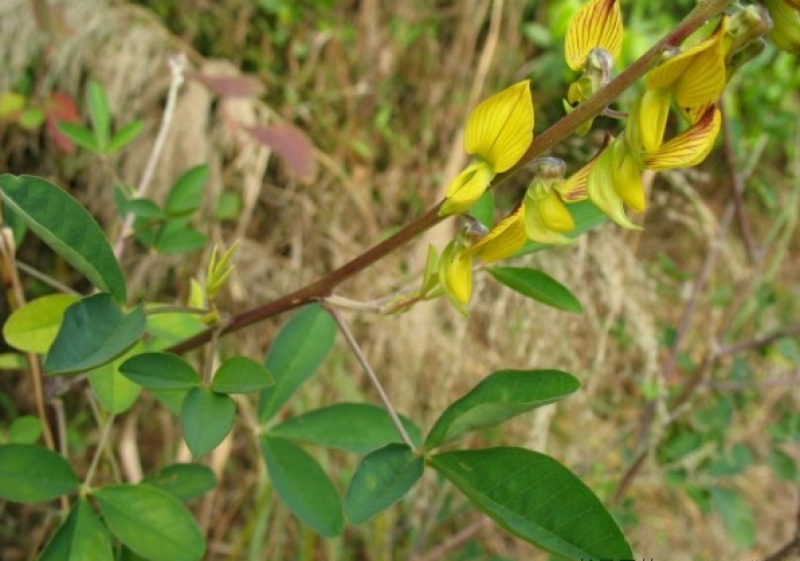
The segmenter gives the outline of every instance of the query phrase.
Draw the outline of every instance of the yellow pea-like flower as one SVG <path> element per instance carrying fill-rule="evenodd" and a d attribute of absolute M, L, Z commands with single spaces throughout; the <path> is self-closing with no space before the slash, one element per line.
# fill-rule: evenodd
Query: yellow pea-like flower
<path fill-rule="evenodd" d="M 695 124 L 684 132 L 665 143 L 656 152 L 645 154 L 644 161 L 646 167 L 655 170 L 662 170 L 695 166 L 705 160 L 712 148 L 721 126 L 721 112 L 714 106 L 710 106 Z"/>
<path fill-rule="evenodd" d="M 464 243 L 458 239 L 453 239 L 446 247 L 442 254 L 439 264 L 439 280 L 444 293 L 456 309 L 466 315 L 463 305 L 470 301 L 472 290 L 472 272 L 473 258 L 465 249 Z"/>
<path fill-rule="evenodd" d="M 466 251 L 466 254 L 479 258 L 484 262 L 489 263 L 498 261 L 512 256 L 523 248 L 527 239 L 525 230 L 524 205 L 520 205 L 513 212 L 494 227 L 487 235 Z"/>
<path fill-rule="evenodd" d="M 634 230 L 642 230 L 627 217 L 624 204 L 626 200 L 637 203 L 639 199 L 635 192 L 636 189 L 643 189 L 640 178 L 633 186 L 620 185 L 619 182 L 625 177 L 630 178 L 632 170 L 628 168 L 620 168 L 620 163 L 629 165 L 625 160 L 626 155 L 621 153 L 628 150 L 623 137 L 619 137 L 605 150 L 598 156 L 588 175 L 587 184 L 588 197 L 597 207 L 613 221 L 623 227 Z M 624 174 L 620 174 L 620 169 L 624 169 Z M 645 198 L 643 192 L 641 198 Z"/>
<path fill-rule="evenodd" d="M 566 34 L 565 56 L 568 66 L 573 70 L 578 71 L 583 70 L 590 53 L 595 48 L 604 50 L 615 60 L 621 52 L 623 32 L 622 16 L 618 0 L 592 0 L 580 9 L 569 22 Z"/>

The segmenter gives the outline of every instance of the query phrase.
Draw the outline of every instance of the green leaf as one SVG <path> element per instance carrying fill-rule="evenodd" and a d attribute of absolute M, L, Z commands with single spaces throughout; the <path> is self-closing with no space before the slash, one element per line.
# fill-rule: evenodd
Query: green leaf
<path fill-rule="evenodd" d="M 332 348 L 336 334 L 336 323 L 318 304 L 312 304 L 303 308 L 284 325 L 275 338 L 271 346 L 265 362 L 266 367 L 275 379 L 275 384 L 261 393 L 259 408 L 259 419 L 263 422 L 271 418 L 286 402 L 290 397 L 320 366 Z"/>
<path fill-rule="evenodd" d="M 132 348 L 141 338 L 144 332 L 146 321 L 144 306 L 141 304 L 125 314 L 119 309 L 108 294 L 101 293 L 87 297 L 69 307 L 66 311 L 62 325 L 45 361 L 45 373 L 49 375 L 61 375 L 91 370 L 110 362 Z"/>
<path fill-rule="evenodd" d="M 184 399 L 181 412 L 181 418 L 185 441 L 194 456 L 200 456 L 213 450 L 227 435 L 232 429 L 236 413 L 236 407 L 234 402 L 229 396 L 215 393 L 205 388 L 192 388 Z"/>
<path fill-rule="evenodd" d="M 217 480 L 212 470 L 206 466 L 194 463 L 186 463 L 169 465 L 145 477 L 143 482 L 163 490 L 183 501 L 188 501 L 200 497 L 217 485 Z"/>
<path fill-rule="evenodd" d="M 274 384 L 272 377 L 263 365 L 251 359 L 237 355 L 226 360 L 215 373 L 211 386 L 212 390 L 219 393 L 247 393 L 259 391 Z"/>
<path fill-rule="evenodd" d="M 780 478 L 786 481 L 793 483 L 800 482 L 800 471 L 794 458 L 787 454 L 779 448 L 771 448 L 767 458 L 767 463 Z"/>
<path fill-rule="evenodd" d="M 87 103 L 90 117 L 93 127 L 96 141 L 101 151 L 104 151 L 109 142 L 110 134 L 110 121 L 111 117 L 107 97 L 101 85 L 94 81 L 90 81 L 88 86 L 87 95 Z"/>
<path fill-rule="evenodd" d="M 203 534 L 191 514 L 180 501 L 167 492 L 145 484 L 137 485 L 115 485 L 101 488 L 94 495 L 107 524 L 113 534 L 126 546 L 139 555 L 153 561 L 193 561 L 201 558 L 205 552 L 205 540 Z"/>
<path fill-rule="evenodd" d="M 290 442 L 283 439 L 265 436 L 261 437 L 262 451 L 272 483 L 278 495 L 292 512 L 302 521 L 324 537 L 333 537 L 342 533 L 344 527 L 341 500 L 335 487 L 318 463 L 306 452 Z"/>
<path fill-rule="evenodd" d="M 159 219 L 164 217 L 164 213 L 158 205 L 152 200 L 145 198 L 140 198 L 128 200 L 123 204 L 125 213 L 131 213 L 141 218 L 150 219 Z"/>
<path fill-rule="evenodd" d="M 18 121 L 20 126 L 24 129 L 29 130 L 36 130 L 44 123 L 46 116 L 43 110 L 39 108 L 30 108 L 23 111 L 19 117 Z"/>
<path fill-rule="evenodd" d="M 80 497 L 72 508 L 68 517 L 59 528 L 37 561 L 113 561 L 114 557 L 110 538 L 107 530 L 94 513 L 86 498 Z"/>
<path fill-rule="evenodd" d="M 201 248 L 206 244 L 207 240 L 206 236 L 196 230 L 189 228 L 174 229 L 169 227 L 172 223 L 168 223 L 163 230 L 159 233 L 155 246 L 158 251 L 165 254 L 186 252 L 195 250 Z"/>
<path fill-rule="evenodd" d="M 23 355 L 15 353 L 0 353 L 0 370 L 28 370 L 28 363 L 26 357 Z"/>
<path fill-rule="evenodd" d="M 167 197 L 165 208 L 166 212 L 172 216 L 180 216 L 193 213 L 199 208 L 202 202 L 204 189 L 209 175 L 209 166 L 206 164 L 201 164 L 188 170 L 179 177 L 171 189 Z"/>
<path fill-rule="evenodd" d="M 455 485 L 481 510 L 512 534 L 553 553 L 572 559 L 633 559 L 631 548 L 616 522 L 593 492 L 575 475 L 554 459 L 539 453 L 519 448 L 490 448 L 479 450 L 446 452 L 429 458 L 429 463 Z"/>
<path fill-rule="evenodd" d="M 43 447 L 27 444 L 0 445 L 0 498 L 13 502 L 28 503 L 45 502 L 77 490 L 80 483 L 71 465 L 60 455 Z"/>
<path fill-rule="evenodd" d="M 54 294 L 35 299 L 12 313 L 3 327 L 3 335 L 9 345 L 26 352 L 43 354 L 47 352 L 54 340 L 63 319 L 65 310 L 80 299 L 76 296 L 60 294 Z"/>
<path fill-rule="evenodd" d="M 494 193 L 488 189 L 469 210 L 469 214 L 475 218 L 484 226 L 490 229 L 494 221 Z"/>
<path fill-rule="evenodd" d="M 66 137 L 82 148 L 94 153 L 101 153 L 101 148 L 92 131 L 80 124 L 64 121 L 56 123 L 58 130 Z"/>
<path fill-rule="evenodd" d="M 159 313 L 148 316 L 146 332 L 152 337 L 145 342 L 147 350 L 164 350 L 179 342 L 189 338 L 205 330 L 207 326 L 199 320 L 195 314 L 180 312 L 173 313 Z M 148 312 L 158 309 L 160 305 L 156 304 L 148 306 Z"/>
<path fill-rule="evenodd" d="M 424 468 L 424 461 L 422 456 L 416 454 L 405 444 L 390 444 L 385 447 L 370 453 L 360 463 L 348 487 L 345 498 L 344 509 L 349 522 L 353 524 L 361 524 L 402 498 L 422 476 Z"/>
<path fill-rule="evenodd" d="M 388 444 L 402 441 L 387 412 L 382 408 L 371 404 L 355 403 L 341 403 L 314 410 L 288 420 L 269 429 L 269 435 L 298 440 L 360 454 L 371 452 Z M 410 420 L 400 417 L 414 444 L 418 445 L 421 439 L 419 430 Z"/>
<path fill-rule="evenodd" d="M 39 439 L 42 433 L 42 425 L 39 417 L 28 415 L 15 418 L 8 430 L 9 442 L 21 444 L 33 444 Z"/>
<path fill-rule="evenodd" d="M 119 370 L 123 375 L 137 384 L 152 389 L 171 390 L 190 389 L 201 385 L 202 381 L 199 375 L 191 365 L 180 357 L 172 353 L 154 352 L 149 352 L 136 355 L 122 363 Z"/>
<path fill-rule="evenodd" d="M 38 177 L 25 175 L 17 177 L 4 173 L 0 178 L 0 194 L 4 203 L 26 223 L 28 227 L 56 252 L 97 287 L 112 294 L 117 301 L 124 302 L 126 297 L 125 280 L 111 248 L 101 228 L 85 208 L 73 198 L 57 186 Z"/>
<path fill-rule="evenodd" d="M 540 370 L 524 371 L 506 370 L 496 372 L 488 376 L 467 394 L 450 405 L 437 420 L 426 439 L 424 447 L 429 450 L 459 438 L 469 432 L 495 426 L 513 417 L 564 398 L 576 391 L 581 384 L 573 375 L 555 370 Z"/>
<path fill-rule="evenodd" d="M 90 384 L 100 404 L 110 413 L 119 414 L 129 410 L 140 394 L 142 389 L 140 385 L 134 383 L 120 373 L 120 366 L 132 356 L 142 352 L 143 344 L 138 344 L 124 355 L 113 361 L 92 371 L 88 375 Z"/>
<path fill-rule="evenodd" d="M 538 270 L 527 268 L 503 267 L 488 267 L 487 271 L 499 282 L 517 292 L 546 305 L 565 311 L 575 313 L 582 313 L 582 306 L 575 296 L 564 286 L 548 275 Z"/>
<path fill-rule="evenodd" d="M 722 519 L 723 524 L 737 546 L 743 549 L 749 549 L 754 545 L 756 537 L 756 529 L 754 517 L 751 509 L 738 493 L 730 490 L 718 487 L 711 487 L 709 491 L 711 496 L 711 503 L 713 508 Z"/>
<path fill-rule="evenodd" d="M 125 126 L 114 134 L 109 143 L 106 150 L 107 154 L 112 155 L 133 141 L 140 134 L 143 127 L 142 122 L 137 120 L 132 122 Z"/>

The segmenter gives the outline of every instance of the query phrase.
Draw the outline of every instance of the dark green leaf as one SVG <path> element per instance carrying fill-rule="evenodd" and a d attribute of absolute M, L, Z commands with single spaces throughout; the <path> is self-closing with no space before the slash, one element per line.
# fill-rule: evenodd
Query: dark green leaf
<path fill-rule="evenodd" d="M 321 535 L 331 537 L 341 534 L 344 524 L 341 500 L 335 487 L 318 463 L 305 451 L 288 441 L 279 438 L 261 437 L 262 451 L 272 483 L 277 493 L 290 510 L 301 520 Z"/>
<path fill-rule="evenodd" d="M 110 362 L 132 348 L 141 338 L 144 332 L 146 321 L 144 306 L 139 305 L 126 314 L 119 309 L 108 294 L 101 293 L 87 297 L 69 307 L 66 311 L 61 327 L 45 361 L 45 373 L 49 375 L 61 375 L 91 370 Z"/>
<path fill-rule="evenodd" d="M 238 356 L 226 360 L 215 373 L 211 386 L 212 391 L 223 393 L 246 393 L 259 391 L 274 384 L 274 381 L 265 367 L 261 364 L 249 358 Z"/>
<path fill-rule="evenodd" d="M 375 451 L 363 458 L 356 471 L 346 493 L 344 506 L 346 516 L 351 524 L 360 524 L 379 512 L 387 508 L 405 495 L 422 476 L 424 467 L 424 459 L 412 451 L 405 444 L 390 444 L 385 447 Z"/>
<path fill-rule="evenodd" d="M 100 488 L 94 495 L 107 524 L 113 534 L 126 546 L 139 555 L 153 561 L 193 561 L 201 558 L 205 552 L 205 542 L 203 534 L 191 514 L 178 499 L 166 492 L 145 484 L 138 485 L 117 485 Z"/>
<path fill-rule="evenodd" d="M 40 446 L 25 444 L 0 445 L 0 498 L 14 502 L 26 503 L 45 502 L 77 490 L 79 486 L 79 481 L 72 467 L 61 455 Z"/>
<path fill-rule="evenodd" d="M 480 450 L 446 452 L 429 458 L 430 464 L 454 484 L 480 509 L 508 531 L 529 542 L 553 553 L 572 559 L 608 559 L 621 560 L 634 558 L 632 550 L 615 520 L 589 488 L 576 476 L 557 461 L 543 454 L 519 448 L 492 448 Z"/>
<path fill-rule="evenodd" d="M 129 200 L 124 204 L 126 213 L 130 212 L 138 217 L 148 219 L 159 219 L 164 217 L 164 214 L 160 207 L 152 200 L 144 198 L 135 199 Z"/>
<path fill-rule="evenodd" d="M 229 396 L 215 393 L 205 388 L 192 388 L 184 399 L 181 412 L 181 418 L 185 441 L 195 457 L 213 450 L 227 435 L 232 429 L 236 413 L 236 407 L 234 402 Z"/>
<path fill-rule="evenodd" d="M 111 116 L 107 98 L 105 93 L 101 85 L 94 81 L 90 81 L 87 92 L 87 104 L 94 131 L 95 138 L 101 151 L 104 151 L 109 141 L 110 133 L 110 122 Z"/>
<path fill-rule="evenodd" d="M 454 440 L 472 431 L 495 426 L 513 417 L 564 398 L 576 391 L 581 383 L 573 376 L 564 372 L 553 370 L 544 370 L 522 371 L 506 370 L 493 373 L 487 377 L 467 394 L 449 406 L 435 423 L 426 439 L 425 448 L 429 450 Z"/>
<path fill-rule="evenodd" d="M 564 286 L 548 275 L 538 270 L 527 268 L 503 267 L 488 267 L 487 271 L 499 282 L 521 294 L 549 306 L 562 310 L 575 313 L 582 313 L 582 306 L 575 296 Z"/>
<path fill-rule="evenodd" d="M 343 450 L 360 454 L 371 452 L 390 443 L 403 442 L 386 411 L 382 408 L 371 404 L 351 403 L 342 403 L 311 411 L 296 417 L 291 418 L 269 430 L 270 435 L 305 441 L 314 444 Z M 408 419 L 400 418 L 414 443 L 418 445 L 420 441 L 420 430 Z"/>
<path fill-rule="evenodd" d="M 35 234 L 99 289 L 111 293 L 118 302 L 124 302 L 126 297 L 125 279 L 109 244 L 101 228 L 84 207 L 59 187 L 38 177 L 25 175 L 17 177 L 8 174 L 0 175 L 0 195 L 5 203 L 20 217 Z"/>
<path fill-rule="evenodd" d="M 183 359 L 175 354 L 159 352 L 150 352 L 136 355 L 121 364 L 120 371 L 123 375 L 139 385 L 152 389 L 171 390 L 190 389 L 201 385 L 202 381 L 199 375 L 191 365 Z"/>
<path fill-rule="evenodd" d="M 194 167 L 188 170 L 180 176 L 171 189 L 166 200 L 165 209 L 168 214 L 174 216 L 178 216 L 192 213 L 198 209 L 202 203 L 204 190 L 209 174 L 209 167 L 206 163 Z"/>
<path fill-rule="evenodd" d="M 736 544 L 743 549 L 749 549 L 754 545 L 756 537 L 756 529 L 754 517 L 751 509 L 738 493 L 730 490 L 718 487 L 713 487 L 709 489 L 711 496 L 711 502 L 714 509 L 721 518 L 728 533 Z"/>
<path fill-rule="evenodd" d="M 3 335 L 8 344 L 22 351 L 42 354 L 47 352 L 55 338 L 63 319 L 65 310 L 71 305 L 78 301 L 78 297 L 64 294 L 55 294 L 42 297 L 31 301 L 11 314 L 3 327 Z"/>
<path fill-rule="evenodd" d="M 216 486 L 217 480 L 212 470 L 204 465 L 192 463 L 169 465 L 144 478 L 143 482 L 159 488 L 184 501 L 188 501 L 201 496 Z"/>
<path fill-rule="evenodd" d="M 133 121 L 115 133 L 111 139 L 106 150 L 107 154 L 112 155 L 116 152 L 124 147 L 134 140 L 140 133 L 143 126 L 141 121 Z"/>
<path fill-rule="evenodd" d="M 68 517 L 59 528 L 38 559 L 38 561 L 113 561 L 114 557 L 110 538 L 107 530 L 94 513 L 86 498 L 80 497 L 72 508 Z"/>
<path fill-rule="evenodd" d="M 275 379 L 275 384 L 262 392 L 259 405 L 259 419 L 263 422 L 271 418 L 298 388 L 318 369 L 333 346 L 336 333 L 336 323 L 317 303 L 305 307 L 289 320 L 276 336 L 271 346 L 265 362 L 266 367 Z"/>
<path fill-rule="evenodd" d="M 82 148 L 94 153 L 100 153 L 101 149 L 92 131 L 81 125 L 72 122 L 63 121 L 56 124 L 58 130 L 66 137 Z"/>

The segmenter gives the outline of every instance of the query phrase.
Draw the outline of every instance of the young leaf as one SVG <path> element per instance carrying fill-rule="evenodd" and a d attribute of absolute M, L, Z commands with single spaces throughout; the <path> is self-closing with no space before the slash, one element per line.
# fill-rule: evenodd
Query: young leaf
<path fill-rule="evenodd" d="M 259 391 L 274 384 L 274 381 L 265 367 L 261 364 L 251 359 L 240 356 L 228 358 L 215 373 L 211 386 L 212 390 L 219 393 L 247 393 Z"/>
<path fill-rule="evenodd" d="M 357 469 L 346 492 L 344 507 L 348 521 L 353 524 L 360 524 L 388 507 L 403 497 L 422 476 L 424 468 L 424 461 L 422 456 L 417 455 L 404 444 L 390 444 L 385 447 L 377 450 L 364 457 Z"/>
<path fill-rule="evenodd" d="M 166 492 L 146 484 L 137 485 L 114 485 L 101 488 L 94 495 L 109 529 L 121 542 L 135 553 L 152 561 L 194 561 L 199 559 L 205 554 L 205 540 L 203 534 L 191 514 L 178 499 Z"/>
<path fill-rule="evenodd" d="M 192 388 L 184 399 L 181 412 L 181 419 L 185 440 L 194 457 L 200 456 L 213 450 L 227 435 L 232 429 L 236 413 L 236 406 L 234 402 L 229 396 L 215 393 L 205 388 Z"/>
<path fill-rule="evenodd" d="M 15 176 L 3 173 L 0 177 L 0 197 L 27 225 L 41 239 L 99 289 L 111 293 L 118 302 L 124 302 L 126 297 L 125 279 L 111 248 L 102 230 L 85 208 L 56 185 L 35 176 Z"/>
<path fill-rule="evenodd" d="M 385 409 L 374 405 L 361 403 L 342 403 L 314 410 L 288 420 L 269 429 L 268 435 L 304 441 L 317 445 L 340 449 L 346 451 L 361 454 L 369 453 L 388 444 L 402 441 Z M 420 443 L 420 431 L 409 419 L 401 418 L 402 422 L 415 444 Z"/>
<path fill-rule="evenodd" d="M 344 525 L 341 500 L 335 487 L 318 463 L 303 450 L 290 442 L 282 439 L 263 436 L 261 440 L 263 454 L 272 483 L 277 493 L 290 510 L 302 521 L 324 537 L 333 537 L 342 533 Z"/>
<path fill-rule="evenodd" d="M 63 121 L 56 124 L 57 129 L 62 135 L 82 148 L 94 153 L 101 153 L 101 148 L 91 130 L 81 125 L 73 122 Z"/>
<path fill-rule="evenodd" d="M 77 490 L 80 483 L 73 468 L 61 455 L 40 446 L 25 444 L 0 445 L 0 498 L 13 502 L 28 503 L 45 502 Z"/>
<path fill-rule="evenodd" d="M 265 366 L 275 379 L 275 384 L 261 392 L 259 407 L 259 419 L 264 422 L 271 418 L 298 388 L 318 369 L 333 346 L 336 333 L 336 323 L 317 303 L 305 307 L 289 320 L 275 337 L 265 361 Z"/>
<path fill-rule="evenodd" d="M 113 561 L 114 557 L 110 538 L 107 530 L 95 514 L 91 506 L 85 498 L 80 497 L 72 508 L 68 517 L 58 529 L 38 559 L 38 561 L 81 561 L 85 560 L 102 561 Z"/>
<path fill-rule="evenodd" d="M 491 448 L 478 450 L 448 452 L 431 457 L 428 462 L 465 494 L 476 506 L 509 532 L 541 548 L 570 559 L 630 559 L 634 557 L 631 548 L 616 522 L 600 501 L 580 479 L 557 461 L 543 454 L 519 448 Z"/>
<path fill-rule="evenodd" d="M 88 373 L 89 382 L 100 404 L 110 413 L 119 414 L 128 410 L 133 404 L 141 393 L 142 387 L 131 381 L 120 373 L 120 366 L 132 356 L 142 352 L 143 346 L 140 342 L 121 357 Z"/>
<path fill-rule="evenodd" d="M 136 355 L 121 364 L 120 371 L 123 375 L 137 384 L 152 389 L 171 390 L 190 389 L 201 385 L 202 381 L 199 375 L 191 365 L 183 359 L 175 354 L 158 352 L 150 352 Z"/>
<path fill-rule="evenodd" d="M 515 291 L 549 306 L 562 310 L 575 313 L 582 313 L 582 306 L 575 296 L 564 286 L 548 275 L 536 269 L 508 267 L 488 267 L 487 271 L 499 282 Z"/>
<path fill-rule="evenodd" d="M 140 134 L 143 127 L 142 122 L 137 120 L 130 123 L 115 133 L 111 139 L 105 151 L 108 155 L 112 155 L 133 141 Z"/>
<path fill-rule="evenodd" d="M 109 141 L 110 135 L 110 124 L 111 116 L 107 98 L 105 92 L 100 84 L 94 81 L 90 81 L 87 90 L 87 104 L 94 131 L 94 135 L 101 152 L 105 151 Z"/>
<path fill-rule="evenodd" d="M 581 383 L 573 376 L 564 372 L 553 370 L 544 370 L 522 371 L 506 370 L 493 373 L 487 377 L 467 394 L 449 406 L 437 420 L 425 441 L 425 449 L 430 450 L 461 437 L 467 433 L 497 425 L 513 417 L 564 398 L 577 390 Z"/>
<path fill-rule="evenodd" d="M 91 370 L 110 362 L 132 348 L 141 338 L 144 332 L 146 320 L 144 308 L 141 304 L 125 314 L 120 310 L 108 294 L 101 293 L 84 298 L 67 309 L 61 327 L 45 361 L 45 373 L 49 375 L 61 375 Z"/>
<path fill-rule="evenodd" d="M 184 464 L 173 464 L 165 467 L 145 477 L 143 482 L 163 490 L 183 501 L 188 501 L 199 497 L 215 487 L 217 483 L 216 477 L 211 469 L 203 465 L 194 463 L 186 463 Z"/>
<path fill-rule="evenodd" d="M 209 174 L 209 166 L 206 164 L 201 164 L 190 169 L 181 175 L 170 190 L 166 200 L 165 209 L 168 214 L 172 216 L 181 216 L 192 213 L 199 208 L 203 198 L 203 193 Z"/>
<path fill-rule="evenodd" d="M 71 305 L 78 301 L 78 297 L 64 294 L 55 294 L 42 297 L 31 301 L 11 314 L 3 327 L 3 335 L 9 345 L 26 352 L 44 354 L 52 345 L 64 316 L 65 310 Z"/>
<path fill-rule="evenodd" d="M 718 487 L 713 487 L 709 489 L 714 510 L 719 514 L 728 533 L 740 549 L 750 549 L 754 545 L 756 537 L 756 529 L 754 517 L 751 509 L 738 493 L 730 490 Z"/>

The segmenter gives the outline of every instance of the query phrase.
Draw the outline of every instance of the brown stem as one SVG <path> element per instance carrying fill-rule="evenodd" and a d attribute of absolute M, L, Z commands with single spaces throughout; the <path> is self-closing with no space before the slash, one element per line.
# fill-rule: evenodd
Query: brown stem
<path fill-rule="evenodd" d="M 667 35 L 598 92 L 538 136 L 534 137 L 526 153 L 514 167 L 507 171 L 497 175 L 492 183 L 492 187 L 496 186 L 532 160 L 565 139 L 587 121 L 602 113 L 606 107 L 643 76 L 665 51 L 680 44 L 709 19 L 719 14 L 733 0 L 706 0 L 698 5 Z M 395 234 L 321 279 L 296 291 L 233 317 L 221 328 L 220 335 L 233 332 L 278 314 L 326 297 L 341 283 L 384 257 L 443 220 L 438 214 L 441 201 L 423 216 L 412 222 Z M 208 342 L 215 328 L 209 329 L 168 349 L 175 353 L 184 353 Z"/>

